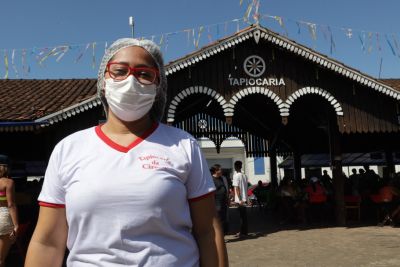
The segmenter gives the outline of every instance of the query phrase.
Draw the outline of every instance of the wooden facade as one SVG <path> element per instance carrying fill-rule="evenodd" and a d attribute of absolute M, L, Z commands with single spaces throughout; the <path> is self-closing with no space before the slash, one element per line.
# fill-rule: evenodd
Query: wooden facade
<path fill-rule="evenodd" d="M 346 144 L 343 148 L 345 152 L 367 151 L 381 149 L 400 150 L 399 131 L 400 133 L 399 108 L 400 92 L 381 81 L 377 80 L 349 67 L 287 39 L 259 26 L 252 26 L 230 37 L 202 49 L 193 54 L 171 63 L 167 67 L 169 89 L 167 109 L 167 121 L 173 125 L 198 113 L 204 113 L 232 124 L 253 134 L 264 138 L 273 143 L 280 153 L 297 150 L 303 153 L 315 153 L 328 151 L 329 128 L 337 128 L 342 142 Z M 253 77 L 246 73 L 244 66 L 246 59 L 252 56 L 261 57 L 265 63 L 265 70 L 259 77 Z M 363 142 L 369 140 L 374 142 Z"/>
<path fill-rule="evenodd" d="M 226 122 L 266 141 L 271 162 L 271 180 L 273 185 L 277 185 L 276 155 L 289 153 L 293 154 L 294 178 L 301 179 L 301 154 L 329 153 L 334 181 L 336 218 L 339 225 L 345 225 L 344 194 L 344 178 L 342 174 L 342 153 L 381 151 L 385 156 L 388 167 L 394 172 L 393 154 L 400 151 L 400 91 L 390 85 L 364 74 L 257 25 L 248 28 L 167 65 L 169 91 L 167 107 L 167 122 L 176 126 L 200 113 Z M 242 140 L 245 145 L 248 157 L 254 148 L 245 137 L 237 133 L 236 137 Z M 214 138 L 217 150 L 227 134 L 221 129 L 219 138 Z M 195 120 L 187 130 L 192 133 L 197 132 L 199 125 Z M 207 138 L 213 130 L 203 126 L 202 132 Z"/>

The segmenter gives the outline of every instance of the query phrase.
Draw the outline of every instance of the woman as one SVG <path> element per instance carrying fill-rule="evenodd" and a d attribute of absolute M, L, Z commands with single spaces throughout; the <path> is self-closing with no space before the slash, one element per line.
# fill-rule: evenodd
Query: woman
<path fill-rule="evenodd" d="M 166 95 L 166 80 L 161 52 L 152 41 L 125 38 L 118 40 L 110 46 L 103 58 L 98 74 L 98 93 L 107 109 L 108 118 L 105 124 L 78 132 L 62 140 L 55 148 L 50 158 L 39 200 L 41 207 L 37 225 L 27 253 L 26 267 L 61 266 L 66 243 L 69 250 L 67 266 L 77 267 L 96 266 L 227 266 L 227 256 L 222 233 L 216 217 L 213 193 L 215 189 L 205 161 L 195 139 L 185 132 L 159 123 L 164 111 Z"/>
<path fill-rule="evenodd" d="M 228 213 L 229 193 L 228 195 L 229 190 L 228 183 L 226 179 L 222 174 L 221 164 L 214 164 L 210 169 L 211 174 L 213 178 L 214 184 L 216 189 L 215 194 L 215 200 L 216 208 L 221 224 L 223 228 L 224 234 L 228 234 Z"/>
<path fill-rule="evenodd" d="M 5 260 L 9 250 L 13 242 L 15 241 L 18 228 L 17 208 L 15 202 L 15 193 L 14 184 L 13 180 L 8 178 L 8 168 L 6 164 L 1 164 L 0 167 L 0 267 L 5 266 Z"/>

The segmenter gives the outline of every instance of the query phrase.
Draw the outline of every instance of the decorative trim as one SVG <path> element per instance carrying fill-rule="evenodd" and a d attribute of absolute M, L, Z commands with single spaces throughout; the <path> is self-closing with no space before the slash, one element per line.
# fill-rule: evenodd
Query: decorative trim
<path fill-rule="evenodd" d="M 257 41 L 258 38 L 263 39 L 293 53 L 313 62 L 318 65 L 324 68 L 329 69 L 360 84 L 364 85 L 395 99 L 400 101 L 400 92 L 385 84 L 359 71 L 346 66 L 345 65 L 327 57 L 293 41 L 258 25 L 254 25 L 232 36 L 220 41 L 213 45 L 205 47 L 190 55 L 182 58 L 171 63 L 166 66 L 166 74 L 167 76 L 171 74 L 187 67 L 231 47 L 236 45 L 252 37 Z"/>
<path fill-rule="evenodd" d="M 95 96 L 76 104 L 56 112 L 48 115 L 39 119 L 35 120 L 35 122 L 41 122 L 45 121 L 49 123 L 43 126 L 42 127 L 54 124 L 68 118 L 76 115 L 80 113 L 93 108 L 99 105 L 101 105 L 101 103 L 100 99 L 96 96 Z"/>
<path fill-rule="evenodd" d="M 24 132 L 37 130 L 48 125 L 47 124 L 46 122 L 43 122 L 43 124 L 27 125 L 22 125 L 8 126 L 0 127 L 0 132 Z"/>
<path fill-rule="evenodd" d="M 165 68 L 167 76 L 171 74 L 194 64 L 209 57 L 219 53 L 248 39 L 252 37 L 252 33 L 248 29 L 237 34 L 227 38 L 211 46 L 202 49 L 190 55 L 168 65 Z"/>
<path fill-rule="evenodd" d="M 230 113 L 229 113 L 225 116 L 233 116 L 234 114 L 234 110 L 237 103 L 240 99 L 247 95 L 257 94 L 261 94 L 266 96 L 272 100 L 274 101 L 274 102 L 277 106 L 281 114 L 281 117 L 286 107 L 281 98 L 273 92 L 267 88 L 256 86 L 252 86 L 254 87 L 248 87 L 241 90 L 234 95 L 230 100 L 228 106 L 229 104 L 229 109 Z"/>
<path fill-rule="evenodd" d="M 196 93 L 204 94 L 208 95 L 216 100 L 221 106 L 224 112 L 225 117 L 230 115 L 231 111 L 230 107 L 227 103 L 224 97 L 218 93 L 214 90 L 204 86 L 192 86 L 185 89 L 180 92 L 171 100 L 167 113 L 167 122 L 170 123 L 174 122 L 175 118 L 175 112 L 180 102 L 185 98 L 193 94 L 198 94 Z"/>
<path fill-rule="evenodd" d="M 337 116 L 343 116 L 343 110 L 341 105 L 337 99 L 331 94 L 327 91 L 323 89 L 316 87 L 305 87 L 296 91 L 289 96 L 283 105 L 285 105 L 285 107 L 280 109 L 281 111 L 281 116 L 289 116 L 290 114 L 290 108 L 293 103 L 294 102 L 299 98 L 303 96 L 308 94 L 312 94 L 319 95 L 326 99 L 331 104 L 335 111 Z"/>

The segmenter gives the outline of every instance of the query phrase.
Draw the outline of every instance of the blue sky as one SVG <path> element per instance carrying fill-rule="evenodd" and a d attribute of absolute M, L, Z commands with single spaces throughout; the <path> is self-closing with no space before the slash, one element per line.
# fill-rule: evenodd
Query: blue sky
<path fill-rule="evenodd" d="M 64 78 L 96 78 L 98 64 L 104 51 L 105 41 L 109 43 L 120 37 L 129 37 L 131 33 L 128 23 L 129 15 L 135 18 L 135 35 L 151 37 L 162 46 L 166 62 L 173 60 L 195 50 L 192 33 L 188 34 L 182 30 L 195 29 L 195 39 L 199 39 L 199 47 L 206 45 L 209 41 L 221 38 L 236 31 L 237 23 L 231 21 L 243 17 L 250 0 L 243 0 L 243 6 L 239 5 L 240 0 L 204 0 L 200 1 L 180 0 L 109 1 L 99 0 L 94 1 L 84 0 L 55 1 L 45 0 L 7 0 L 2 3 L 0 11 L 0 79 L 5 76 L 6 69 L 4 59 L 6 53 L 9 64 L 9 78 L 17 78 L 15 68 L 19 77 L 43 79 Z M 381 77 L 391 78 L 400 78 L 400 50 L 396 49 L 392 33 L 400 44 L 400 23 L 398 13 L 400 9 L 400 1 L 392 0 L 379 1 L 367 0 L 274 0 L 261 0 L 259 13 L 283 17 L 284 25 L 290 38 L 375 77 L 379 76 L 379 67 L 382 58 Z M 71 46 L 69 51 L 56 63 L 56 60 L 62 53 L 43 59 L 53 48 L 61 45 Z M 261 18 L 262 25 L 280 33 L 285 33 L 277 21 L 271 18 Z M 299 35 L 296 20 L 316 23 L 316 40 L 312 40 L 308 25 L 302 24 Z M 326 26 L 330 26 L 336 50 L 330 54 L 330 36 Z M 348 31 L 341 28 L 352 28 L 352 37 L 345 36 Z M 386 40 L 387 35 L 395 51 L 394 55 Z M 27 48 L 27 57 L 22 56 L 22 48 Z M 200 26 L 206 26 L 199 37 L 198 32 Z M 245 28 L 245 24 L 240 21 L 239 28 Z M 364 52 L 359 37 L 363 38 Z M 180 32 L 176 34 L 165 35 L 172 32 Z M 14 50 L 14 64 L 11 63 Z M 93 51 L 92 43 L 97 42 Z M 91 45 L 84 51 L 89 42 Z M 42 59 L 42 65 L 37 63 Z"/>

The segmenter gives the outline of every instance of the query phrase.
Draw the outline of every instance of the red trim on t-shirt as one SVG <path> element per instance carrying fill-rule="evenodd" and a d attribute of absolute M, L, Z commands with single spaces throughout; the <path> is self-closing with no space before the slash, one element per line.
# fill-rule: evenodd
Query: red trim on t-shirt
<path fill-rule="evenodd" d="M 118 151 L 126 153 L 131 149 L 136 146 L 144 140 L 155 131 L 158 126 L 158 123 L 153 123 L 153 124 L 149 129 L 136 139 L 129 145 L 127 146 L 123 146 L 116 143 L 107 136 L 104 133 L 101 128 L 102 126 L 103 125 L 99 125 L 95 127 L 95 131 L 101 140 L 114 149 Z"/>
<path fill-rule="evenodd" d="M 214 195 L 215 191 L 212 191 L 210 192 L 200 196 L 189 199 L 187 200 L 190 202 L 195 202 L 205 198 L 211 195 Z"/>
<path fill-rule="evenodd" d="M 65 208 L 65 204 L 59 204 L 51 203 L 40 201 L 39 202 L 39 206 L 47 207 L 56 208 Z"/>

